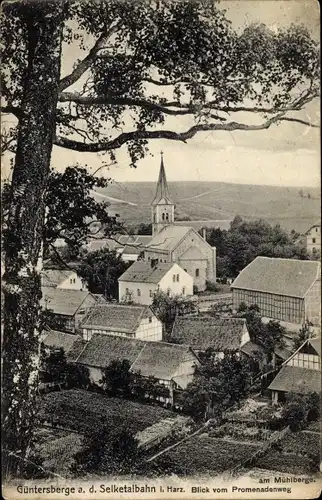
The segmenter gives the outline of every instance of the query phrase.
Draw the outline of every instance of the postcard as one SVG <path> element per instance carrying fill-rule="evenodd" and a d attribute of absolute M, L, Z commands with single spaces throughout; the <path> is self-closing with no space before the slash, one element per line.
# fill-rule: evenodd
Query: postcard
<path fill-rule="evenodd" d="M 2 2 L 1 142 L 2 249 L 1 254 L 2 432 L 2 490 L 5 499 L 164 500 L 314 499 L 321 493 L 320 422 L 321 365 L 321 257 L 319 105 L 320 80 L 319 7 L 315 0 L 17 0 Z"/>

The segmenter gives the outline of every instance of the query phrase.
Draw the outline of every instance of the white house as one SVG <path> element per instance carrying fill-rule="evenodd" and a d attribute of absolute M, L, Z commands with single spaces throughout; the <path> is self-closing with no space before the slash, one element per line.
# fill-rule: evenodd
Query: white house
<path fill-rule="evenodd" d="M 162 340 L 162 324 L 154 314 L 149 306 L 139 305 L 135 305 L 113 304 L 108 303 L 96 305 L 89 310 L 80 327 L 84 340 L 90 340 L 95 333 L 147 340 L 152 341 L 158 341 Z"/>
<path fill-rule="evenodd" d="M 48 269 L 44 269 L 41 274 L 41 278 L 42 286 L 47 287 L 52 287 L 61 289 L 82 290 L 88 290 L 84 282 L 81 278 L 76 271 L 72 270 Z"/>
<path fill-rule="evenodd" d="M 171 296 L 177 295 L 188 296 L 193 294 L 193 278 L 176 263 L 168 262 L 164 263 L 137 261 L 132 264 L 121 276 L 118 281 L 119 283 L 119 297 L 121 302 L 131 302 L 148 305 L 152 304 L 154 295 L 159 289 Z"/>
<path fill-rule="evenodd" d="M 300 394 L 306 394 L 314 392 L 320 394 L 321 390 L 321 338 L 310 338 L 303 343 L 297 351 L 284 362 L 281 369 L 268 388 L 272 393 L 272 402 L 274 403 L 283 400 L 286 393 L 292 392 Z"/>
<path fill-rule="evenodd" d="M 308 252 L 309 253 L 314 255 L 316 253 L 321 251 L 321 223 L 322 222 L 318 221 L 306 231 L 305 236 L 304 234 L 305 240 L 305 245 Z"/>
<path fill-rule="evenodd" d="M 200 361 L 190 347 L 186 345 L 173 344 L 162 342 L 149 342 L 141 340 L 102 334 L 94 334 L 74 362 L 88 367 L 91 381 L 99 385 L 105 368 L 113 361 L 118 360 L 128 360 L 130 364 L 130 372 L 139 374 L 143 377 L 154 377 L 157 381 L 168 389 L 168 395 L 161 399 L 166 402 L 173 402 L 173 390 L 178 389 L 185 389 L 190 382 L 192 382 L 196 366 L 200 365 Z"/>

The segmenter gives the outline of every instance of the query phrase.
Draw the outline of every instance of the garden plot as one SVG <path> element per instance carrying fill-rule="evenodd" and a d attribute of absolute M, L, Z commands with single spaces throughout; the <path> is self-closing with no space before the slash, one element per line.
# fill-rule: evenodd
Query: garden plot
<path fill-rule="evenodd" d="M 126 429 L 135 434 L 149 426 L 166 418 L 175 416 L 177 414 L 158 406 L 152 406 L 132 401 L 116 398 L 112 398 L 103 394 L 91 392 L 83 390 L 65 390 L 46 394 L 40 398 L 40 405 L 39 416 L 41 421 L 49 423 L 56 426 L 86 434 L 102 425 L 115 426 L 125 425 Z"/>

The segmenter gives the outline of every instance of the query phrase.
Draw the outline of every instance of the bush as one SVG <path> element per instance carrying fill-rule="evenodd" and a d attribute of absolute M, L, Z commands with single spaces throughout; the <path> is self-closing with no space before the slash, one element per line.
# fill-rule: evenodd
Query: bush
<path fill-rule="evenodd" d="M 198 294 L 199 290 L 197 285 L 193 285 L 193 292 L 194 296 L 196 294 Z"/>
<path fill-rule="evenodd" d="M 206 283 L 206 290 L 212 292 L 218 292 L 220 289 L 218 285 L 215 282 L 207 280 Z"/>

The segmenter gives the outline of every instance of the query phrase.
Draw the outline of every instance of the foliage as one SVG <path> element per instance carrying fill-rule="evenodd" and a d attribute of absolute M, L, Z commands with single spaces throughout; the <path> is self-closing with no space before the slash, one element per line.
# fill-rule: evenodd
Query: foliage
<path fill-rule="evenodd" d="M 122 360 L 117 360 L 111 361 L 109 365 L 104 369 L 102 378 L 100 382 L 107 393 L 112 396 L 121 395 L 125 396 L 130 394 L 130 385 L 132 381 L 133 377 L 132 373 L 130 371 L 131 363 L 126 359 Z"/>
<path fill-rule="evenodd" d="M 206 283 L 206 290 L 212 292 L 217 292 L 219 291 L 219 287 L 218 286 L 215 282 L 207 280 Z"/>
<path fill-rule="evenodd" d="M 301 346 L 311 335 L 311 328 L 312 324 L 308 321 L 306 321 L 297 334 L 293 339 L 293 347 L 292 345 L 293 352 L 297 351 Z"/>
<path fill-rule="evenodd" d="M 305 248 L 297 244 L 293 234 L 289 234 L 278 225 L 273 227 L 267 222 L 262 220 L 250 221 L 244 221 L 240 216 L 236 216 L 232 222 L 228 231 L 215 228 L 207 231 L 207 241 L 212 246 L 216 246 L 217 256 L 217 273 L 219 277 L 236 277 L 238 273 L 258 256 L 306 259 L 308 258 Z"/>
<path fill-rule="evenodd" d="M 228 352 L 224 355 L 223 359 L 219 359 L 211 347 L 200 357 L 202 364 L 196 370 L 193 382 L 189 384 L 187 388 L 183 393 L 183 411 L 197 420 L 204 418 L 207 413 L 219 414 L 231 405 L 241 400 L 247 393 L 249 386 L 249 367 L 247 361 L 240 359 L 237 354 Z"/>
<path fill-rule="evenodd" d="M 247 326 L 251 340 L 262 348 L 267 357 L 267 360 L 270 361 L 276 348 L 283 348 L 285 344 L 283 338 L 286 331 L 285 329 L 279 322 L 271 320 L 267 323 L 263 322 L 261 317 L 259 308 L 257 304 L 255 304 L 248 306 L 244 303 L 241 303 L 237 311 L 237 315 L 246 319 Z"/>
<path fill-rule="evenodd" d="M 312 393 L 307 395 L 303 395 L 292 393 L 287 394 L 286 403 L 283 408 L 281 416 L 284 420 L 286 424 L 290 426 L 291 430 L 295 431 L 301 429 L 306 425 L 308 421 L 315 420 L 319 419 L 320 409 L 320 396 L 316 393 Z"/>
<path fill-rule="evenodd" d="M 180 296 L 170 296 L 162 291 L 159 291 L 154 295 L 151 307 L 158 319 L 162 322 L 165 327 L 165 333 L 170 336 L 171 332 L 175 319 L 177 315 L 186 314 L 190 313 L 195 312 L 195 306 L 193 302 L 187 298 Z"/>
<path fill-rule="evenodd" d="M 139 235 L 152 235 L 152 223 L 140 223 L 137 227 L 135 233 Z"/>
<path fill-rule="evenodd" d="M 84 279 L 90 292 L 104 295 L 105 298 L 110 299 L 118 299 L 118 279 L 125 271 L 129 266 L 129 264 L 123 261 L 120 255 L 119 255 L 114 251 L 110 251 L 107 247 L 87 254 L 83 258 L 78 270 L 79 275 Z"/>
<path fill-rule="evenodd" d="M 58 382 L 65 383 L 68 388 L 87 388 L 90 383 L 89 372 L 87 367 L 80 365 L 73 364 L 68 362 L 65 352 L 61 347 L 60 349 L 45 347 L 42 343 L 41 347 L 40 366 L 41 373 L 40 374 L 40 380 L 43 382 Z"/>

